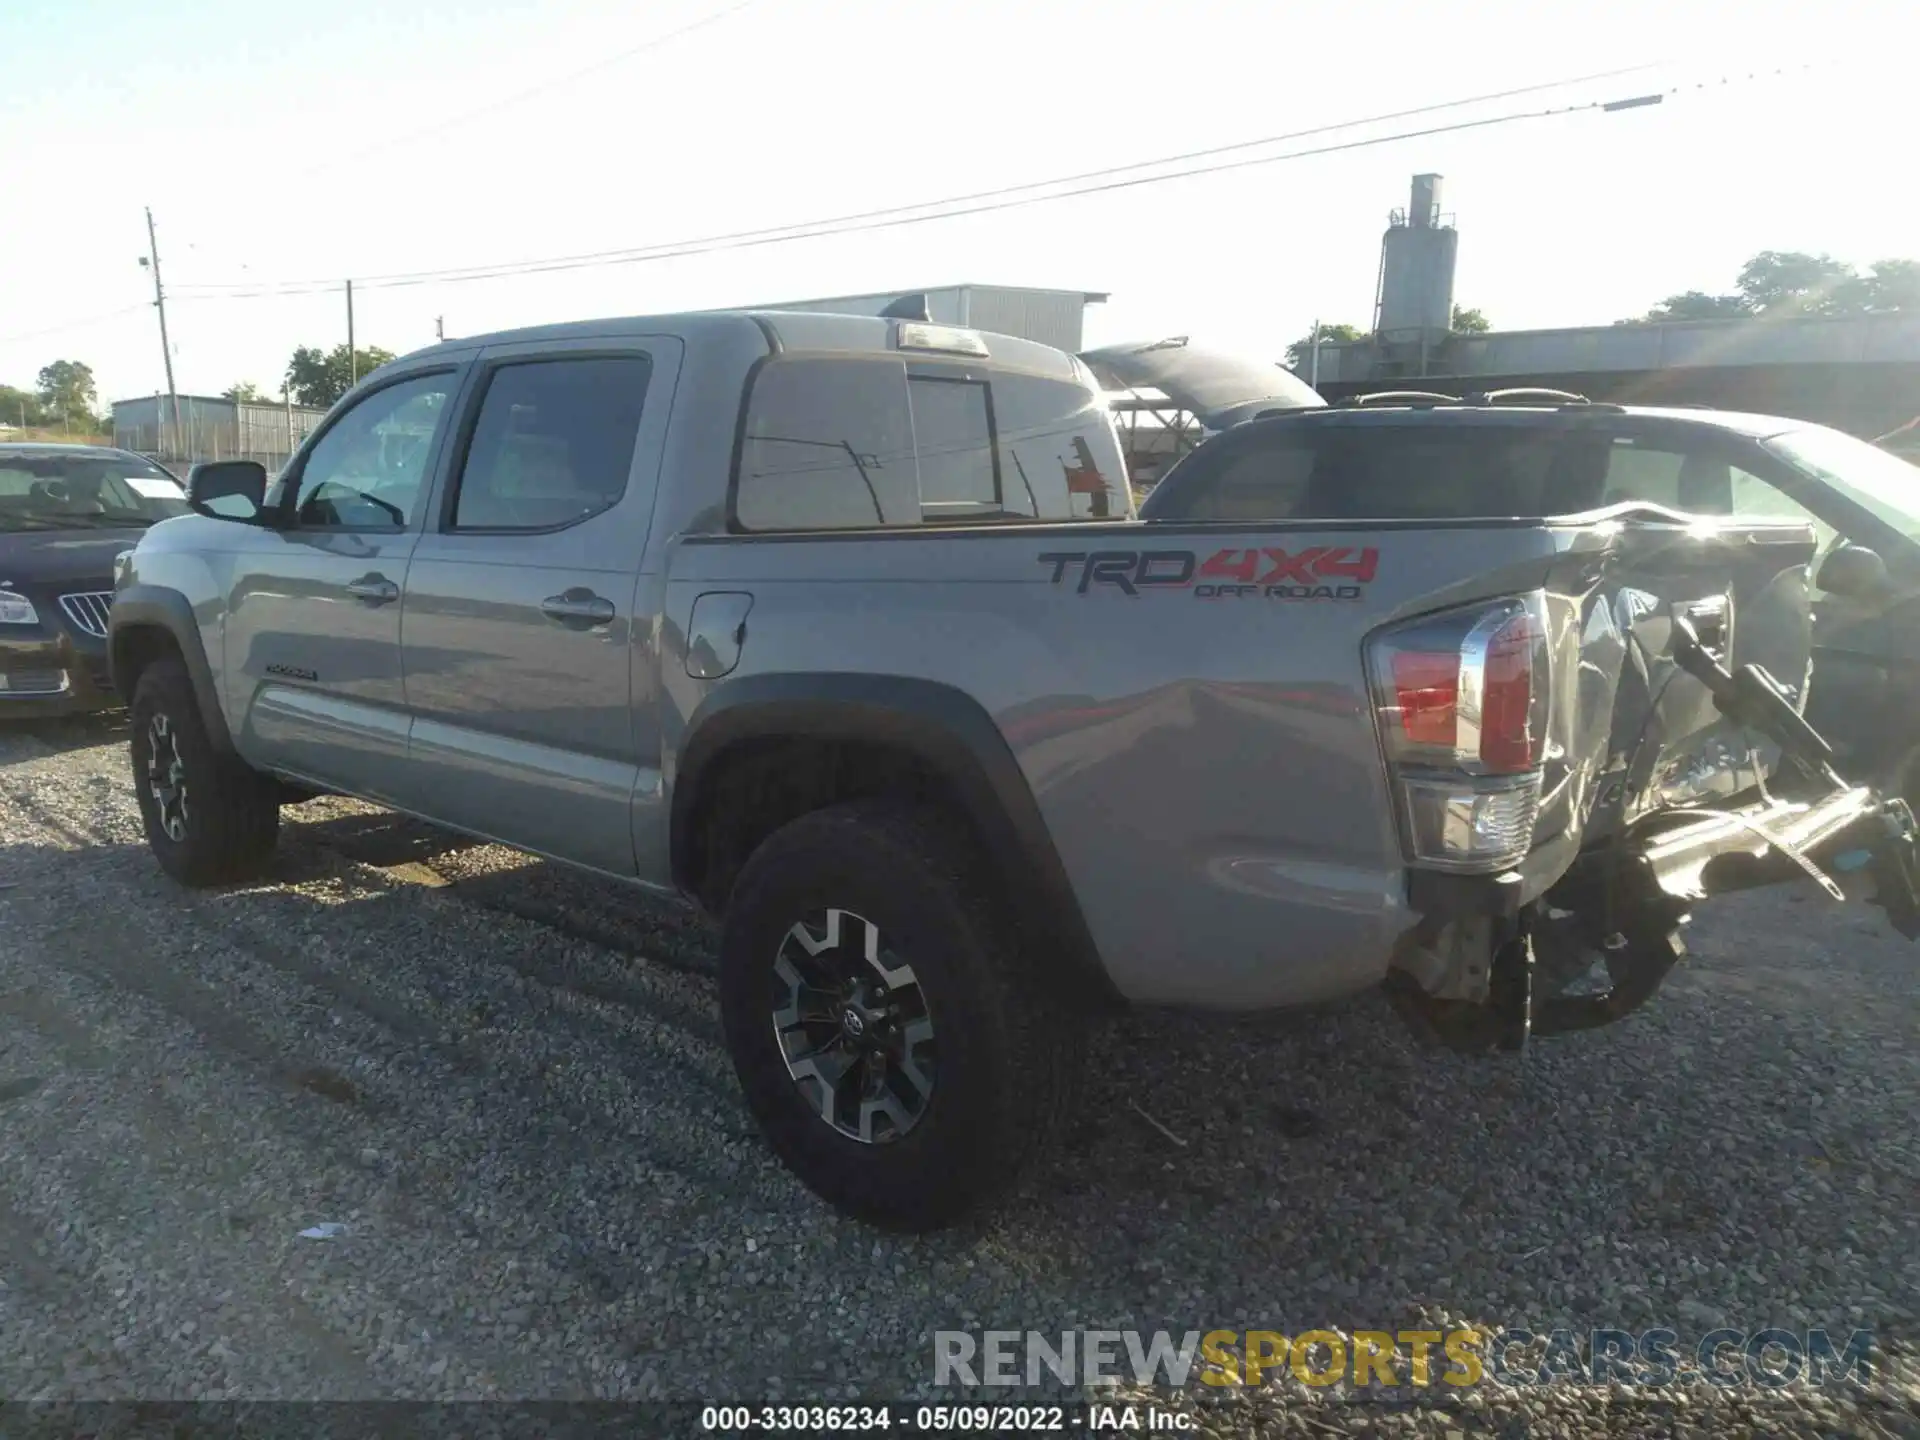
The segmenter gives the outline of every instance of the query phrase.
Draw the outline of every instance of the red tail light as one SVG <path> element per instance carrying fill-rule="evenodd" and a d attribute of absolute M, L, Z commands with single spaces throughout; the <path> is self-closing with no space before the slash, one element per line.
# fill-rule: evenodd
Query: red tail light
<path fill-rule="evenodd" d="M 1429 653 L 1417 651 L 1394 651 L 1390 658 L 1400 726 L 1411 744 L 1452 748 L 1455 739 L 1460 659 L 1458 651 L 1450 653 Z"/>
<path fill-rule="evenodd" d="M 1539 762 L 1544 716 L 1535 714 L 1533 669 L 1539 636 L 1533 615 L 1524 612 L 1504 622 L 1487 642 L 1483 670 L 1479 756 L 1489 773 L 1515 773 L 1528 770 Z"/>
<path fill-rule="evenodd" d="M 1472 871 L 1511 863 L 1529 849 L 1546 753 L 1552 663 L 1548 642 L 1546 596 L 1536 593 L 1421 618 L 1377 633 L 1368 644 L 1368 658 L 1382 740 L 1399 795 L 1410 855 L 1417 863 Z"/>

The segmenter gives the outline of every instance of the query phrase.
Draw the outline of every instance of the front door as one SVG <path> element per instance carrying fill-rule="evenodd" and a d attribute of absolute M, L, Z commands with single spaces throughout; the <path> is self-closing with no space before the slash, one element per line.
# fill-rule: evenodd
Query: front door
<path fill-rule="evenodd" d="M 635 873 L 631 807 L 659 794 L 659 748 L 653 732 L 651 629 L 635 615 L 636 588 L 653 509 L 660 449 L 680 350 L 675 340 L 503 346 L 483 354 L 471 417 L 407 576 L 401 649 L 412 716 L 408 808 L 453 825 L 613 874 Z"/>
<path fill-rule="evenodd" d="M 457 368 L 407 375 L 368 393 L 335 417 L 290 468 L 280 487 L 293 517 L 285 529 L 259 531 L 258 541 L 234 557 L 224 649 L 243 718 L 242 749 L 255 763 L 362 794 L 390 799 L 406 756 L 408 726 L 400 660 L 400 601 L 431 474 L 459 382 Z"/>

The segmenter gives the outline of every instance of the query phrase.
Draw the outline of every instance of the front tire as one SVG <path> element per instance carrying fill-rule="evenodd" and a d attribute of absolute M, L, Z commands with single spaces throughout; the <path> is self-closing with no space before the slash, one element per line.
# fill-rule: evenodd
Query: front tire
<path fill-rule="evenodd" d="M 862 1219 L 893 1230 L 935 1229 L 1005 1194 L 1057 1134 L 1082 1062 L 1082 1026 L 1052 999 L 1015 944 L 1000 903 L 969 850 L 952 842 L 939 816 L 884 801 L 860 801 L 808 814 L 777 831 L 751 855 L 731 893 L 721 950 L 721 1006 L 728 1045 L 750 1109 L 781 1160 L 824 1199 Z"/>
<path fill-rule="evenodd" d="M 220 754 L 212 744 L 185 666 L 176 659 L 157 660 L 141 672 L 133 697 L 131 750 L 135 792 L 149 844 L 162 868 L 179 883 L 198 888 L 254 878 L 267 869 L 277 840 L 280 807 L 274 784 L 234 757 Z"/>

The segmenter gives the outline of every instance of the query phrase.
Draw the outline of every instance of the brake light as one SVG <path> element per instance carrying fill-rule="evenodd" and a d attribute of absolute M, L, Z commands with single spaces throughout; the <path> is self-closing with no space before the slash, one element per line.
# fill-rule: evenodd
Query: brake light
<path fill-rule="evenodd" d="M 1395 651 L 1390 657 L 1399 721 L 1409 741 L 1417 745 L 1453 746 L 1455 732 L 1460 662 L 1458 653 L 1436 654 L 1414 651 Z"/>
<path fill-rule="evenodd" d="M 1540 761 L 1545 714 L 1536 717 L 1533 702 L 1537 634 L 1532 614 L 1523 613 L 1506 620 L 1487 641 L 1484 657 L 1479 756 L 1482 763 L 1492 773 L 1510 773 L 1528 770 Z"/>
<path fill-rule="evenodd" d="M 1368 657 L 1377 717 L 1392 781 L 1398 795 L 1410 856 L 1417 863 L 1456 869 L 1487 869 L 1511 864 L 1530 849 L 1548 729 L 1551 661 L 1544 594 L 1534 594 L 1426 617 L 1380 632 L 1369 641 Z"/>

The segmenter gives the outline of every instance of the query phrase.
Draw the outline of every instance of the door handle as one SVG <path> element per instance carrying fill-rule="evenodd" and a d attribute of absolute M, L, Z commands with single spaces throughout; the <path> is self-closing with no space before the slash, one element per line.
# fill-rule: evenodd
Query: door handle
<path fill-rule="evenodd" d="M 612 602 L 585 589 L 572 589 L 560 595 L 547 597 L 541 604 L 542 613 L 559 622 L 595 626 L 607 624 L 614 619 L 616 611 Z"/>
<path fill-rule="evenodd" d="M 348 593 L 359 599 L 376 605 L 390 603 L 399 598 L 400 590 L 395 583 L 378 574 L 370 574 L 348 583 L 345 587 Z"/>

